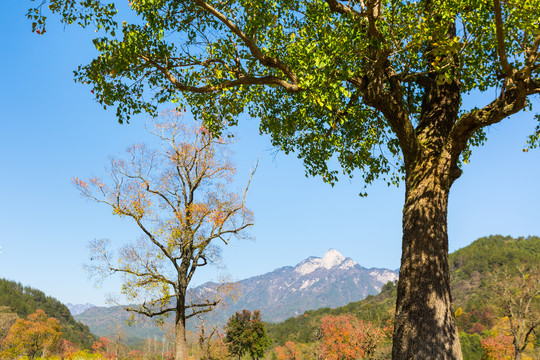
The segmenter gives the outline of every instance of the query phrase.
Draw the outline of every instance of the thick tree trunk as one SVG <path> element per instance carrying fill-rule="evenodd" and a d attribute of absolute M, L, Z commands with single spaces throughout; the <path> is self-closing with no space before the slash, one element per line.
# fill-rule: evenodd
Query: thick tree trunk
<path fill-rule="evenodd" d="M 186 338 L 186 327 L 185 329 L 186 321 L 184 312 L 182 307 L 181 313 L 177 311 L 175 326 L 175 360 L 186 360 L 188 357 L 188 348 Z"/>
<path fill-rule="evenodd" d="M 403 234 L 402 257 L 399 277 L 392 360 L 417 359 L 443 359 L 462 360 L 462 355 L 452 305 L 448 259 L 447 210 L 449 192 L 451 181 L 440 173 L 448 173 L 445 168 L 441 171 L 440 162 L 424 160 L 423 164 L 415 166 L 414 170 L 406 176 L 406 198 L 403 213 Z"/>

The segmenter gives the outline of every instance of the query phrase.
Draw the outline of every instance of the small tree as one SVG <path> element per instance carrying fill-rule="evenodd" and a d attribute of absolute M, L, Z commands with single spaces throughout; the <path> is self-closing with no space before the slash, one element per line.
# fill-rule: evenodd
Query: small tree
<path fill-rule="evenodd" d="M 13 312 L 11 312 L 10 308 L 6 306 L 0 306 L 0 340 L 4 339 L 7 335 L 11 327 L 16 321 L 19 318 L 17 314 Z"/>
<path fill-rule="evenodd" d="M 257 310 L 252 313 L 248 310 L 242 310 L 241 312 L 237 312 L 229 319 L 225 328 L 226 332 L 225 341 L 228 345 L 229 351 L 232 355 L 238 356 L 239 360 L 244 354 L 248 354 L 255 360 L 263 356 L 266 348 L 272 343 L 267 333 L 259 310 Z"/>
<path fill-rule="evenodd" d="M 275 348 L 275 352 L 278 360 L 300 360 L 301 358 L 301 352 L 298 348 L 297 344 L 291 341 L 287 341 L 284 345 L 285 346 L 278 346 Z"/>
<path fill-rule="evenodd" d="M 160 150 L 152 150 L 143 145 L 135 145 L 127 148 L 127 158 L 111 160 L 109 185 L 97 177 L 87 181 L 73 180 L 82 195 L 112 208 L 113 214 L 131 219 L 145 234 L 137 242 L 126 245 L 120 249 L 118 259 L 114 259 L 107 246 L 109 241 L 96 241 L 91 244 L 92 260 L 91 271 L 103 276 L 118 273 L 123 275 L 123 284 L 121 292 L 129 301 L 141 305 L 126 308 L 126 310 L 160 320 L 162 316 L 171 313 L 175 313 L 175 360 L 187 359 L 187 347 L 185 331 L 186 319 L 201 313 L 211 311 L 219 302 L 219 288 L 213 297 L 198 299 L 188 299 L 187 288 L 197 269 L 214 261 L 218 254 L 215 242 L 220 241 L 227 244 L 231 238 L 242 238 L 246 236 L 245 229 L 252 225 L 252 214 L 245 206 L 246 188 L 242 195 L 227 191 L 236 168 L 228 160 L 223 139 L 214 137 L 206 128 L 188 127 L 180 123 L 180 114 L 172 112 L 155 121 L 150 132 L 157 137 L 161 144 Z"/>
<path fill-rule="evenodd" d="M 359 358 L 372 359 L 378 344 L 384 339 L 384 331 L 370 323 L 356 318 L 351 315 L 340 315 L 338 316 L 326 316 L 322 319 L 320 328 L 321 344 L 321 350 L 324 359 L 331 360 L 353 360 Z"/>
<path fill-rule="evenodd" d="M 37 310 L 35 313 L 31 314 L 25 319 L 19 319 L 14 323 L 3 342 L 5 349 L 0 356 L 3 358 L 11 358 L 25 355 L 31 360 L 41 353 L 43 358 L 47 356 L 57 348 L 62 335 L 59 321 L 54 318 L 49 318 L 43 310 Z"/>
<path fill-rule="evenodd" d="M 527 270 L 519 267 L 517 275 L 512 275 L 505 271 L 500 270 L 494 274 L 492 288 L 495 295 L 495 301 L 499 306 L 502 315 L 508 317 L 509 327 L 509 333 L 512 337 L 513 351 L 516 360 L 520 359 L 527 346 L 531 341 L 535 334 L 535 330 L 540 326 L 540 268 L 537 264 L 531 269 Z"/>
<path fill-rule="evenodd" d="M 514 355 L 514 350 L 512 342 L 512 337 L 504 334 L 498 334 L 481 340 L 481 345 L 484 353 L 481 360 L 506 360 L 512 358 Z"/>

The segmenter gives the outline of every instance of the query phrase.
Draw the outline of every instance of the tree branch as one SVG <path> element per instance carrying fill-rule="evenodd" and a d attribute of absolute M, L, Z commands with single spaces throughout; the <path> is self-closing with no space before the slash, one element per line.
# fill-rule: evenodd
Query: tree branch
<path fill-rule="evenodd" d="M 347 6 L 340 3 L 336 0 L 326 0 L 326 2 L 329 6 L 332 11 L 343 15 L 352 15 L 361 17 L 365 17 L 365 15 L 363 12 L 359 12 Z M 363 0 L 361 4 L 362 9 L 364 6 Z"/>
<path fill-rule="evenodd" d="M 194 0 L 198 5 L 207 11 L 229 28 L 232 32 L 240 38 L 249 49 L 252 55 L 263 65 L 269 67 L 278 69 L 282 71 L 292 83 L 288 85 L 294 85 L 298 84 L 298 79 L 296 75 L 284 62 L 279 59 L 268 56 L 263 53 L 256 44 L 254 40 L 243 33 L 237 25 L 236 25 L 221 13 L 203 0 Z M 284 85 L 280 84 L 275 84 L 278 85 Z"/>
<path fill-rule="evenodd" d="M 145 303 L 143 303 L 140 308 L 136 308 L 124 307 L 125 310 L 147 316 L 147 317 L 151 317 L 160 316 L 165 314 L 169 312 L 173 312 L 176 311 L 176 308 L 168 308 L 162 309 L 158 311 L 152 310 L 147 307 Z"/>
<path fill-rule="evenodd" d="M 529 92 L 522 86 L 514 86 L 509 89 L 503 89 L 499 97 L 483 108 L 473 110 L 462 116 L 453 126 L 446 145 L 447 150 L 454 156 L 458 157 L 466 147 L 469 139 L 481 128 L 500 122 L 505 118 L 518 112 L 524 108 L 526 104 L 526 98 Z M 538 89 L 534 89 L 534 81 L 533 88 L 534 93 L 540 92 L 540 83 Z"/>
<path fill-rule="evenodd" d="M 512 75 L 513 71 L 512 67 L 509 65 L 506 54 L 505 47 L 503 24 L 501 9 L 501 5 L 500 0 L 494 0 L 495 25 L 496 30 L 497 44 L 497 49 L 499 57 L 503 71 L 508 78 Z"/>
<path fill-rule="evenodd" d="M 144 55 L 139 56 L 145 61 L 151 64 L 157 68 L 175 87 L 181 91 L 185 91 L 195 93 L 209 93 L 242 85 L 275 85 L 283 87 L 287 92 L 297 92 L 301 91 L 300 87 L 296 84 L 287 82 L 287 81 L 275 76 L 266 76 L 262 77 L 244 76 L 234 80 L 228 80 L 216 85 L 208 85 L 199 87 L 182 84 L 168 69 L 155 61 Z"/>

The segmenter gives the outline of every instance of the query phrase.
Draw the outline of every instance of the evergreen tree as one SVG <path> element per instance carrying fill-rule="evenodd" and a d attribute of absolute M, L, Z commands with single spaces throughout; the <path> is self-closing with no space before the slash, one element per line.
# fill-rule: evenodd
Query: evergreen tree
<path fill-rule="evenodd" d="M 257 310 L 252 313 L 248 310 L 242 310 L 241 312 L 237 312 L 229 319 L 225 328 L 226 334 L 225 341 L 228 345 L 229 351 L 232 355 L 238 356 L 239 360 L 244 354 L 248 354 L 255 360 L 261 358 L 264 354 L 265 349 L 272 343 L 267 333 L 259 310 Z"/>

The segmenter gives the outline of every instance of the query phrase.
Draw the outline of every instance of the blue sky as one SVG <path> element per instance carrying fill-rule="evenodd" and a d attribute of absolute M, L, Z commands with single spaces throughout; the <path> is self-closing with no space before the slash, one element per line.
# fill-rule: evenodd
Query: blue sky
<path fill-rule="evenodd" d="M 11 0 L 0 13 L 2 40 L 0 103 L 0 276 L 40 289 L 64 302 L 104 304 L 106 293 L 118 291 L 118 281 L 107 281 L 98 289 L 81 268 L 88 258 L 88 242 L 94 239 L 109 238 L 117 245 L 136 239 L 139 233 L 129 221 L 113 217 L 109 209 L 81 198 L 69 180 L 75 176 L 82 178 L 103 174 L 109 156 L 121 154 L 128 145 L 145 141 L 144 117 L 136 118 L 128 125 L 117 124 L 113 110 L 105 111 L 94 101 L 89 88 L 73 82 L 73 69 L 91 60 L 94 53 L 90 39 L 95 33 L 74 27 L 64 28 L 51 20 L 45 36 L 33 35 L 24 14 L 31 2 Z M 258 159 L 260 163 L 247 201 L 255 216 L 256 223 L 251 232 L 256 240 L 236 242 L 223 249 L 223 268 L 205 268 L 194 281 L 199 284 L 225 273 L 235 280 L 264 273 L 285 265 L 294 265 L 309 256 L 321 256 L 331 247 L 366 267 L 398 268 L 401 254 L 401 216 L 404 188 L 389 188 L 381 182 L 371 187 L 367 198 L 360 198 L 361 182 L 343 178 L 333 189 L 317 178 L 306 178 L 301 161 L 294 157 L 275 153 L 266 137 L 258 136 L 257 120 L 243 118 L 237 132 L 240 141 L 235 145 L 239 189 L 247 180 L 250 169 Z M 540 151 L 523 152 L 527 135 L 533 131 L 535 123 L 531 112 L 519 114 L 489 129 L 487 145 L 474 151 L 471 164 L 464 167 L 464 173 L 451 190 L 449 210 L 449 234 L 451 251 L 466 246 L 479 237 L 491 234 L 519 236 L 540 235 L 540 187 Z M 467 101 L 485 104 L 494 91 Z M 540 108 L 537 97 L 533 102 L 537 112 Z"/>

